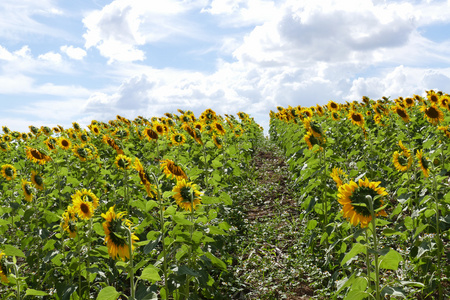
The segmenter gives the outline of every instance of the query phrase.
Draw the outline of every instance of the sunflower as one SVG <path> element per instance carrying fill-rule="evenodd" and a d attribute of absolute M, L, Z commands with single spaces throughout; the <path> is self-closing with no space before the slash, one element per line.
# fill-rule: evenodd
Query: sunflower
<path fill-rule="evenodd" d="M 88 127 L 93 134 L 95 135 L 99 135 L 101 132 L 100 133 L 100 128 L 95 124 L 93 124 L 89 126 Z"/>
<path fill-rule="evenodd" d="M 450 95 L 446 95 L 448 94 L 445 95 L 440 98 L 440 102 L 439 104 L 441 108 L 446 109 L 448 110 L 450 106 Z"/>
<path fill-rule="evenodd" d="M 173 145 L 178 146 L 185 144 L 186 138 L 183 134 L 179 133 L 176 132 L 171 135 L 171 140 Z"/>
<path fill-rule="evenodd" d="M 46 135 L 46 136 L 50 136 L 52 133 L 52 129 L 47 126 L 41 126 L 40 131 Z"/>
<path fill-rule="evenodd" d="M 333 111 L 331 114 L 331 116 L 334 121 L 338 121 L 340 120 L 340 116 L 338 112 L 337 111 Z"/>
<path fill-rule="evenodd" d="M 306 117 L 307 118 L 311 118 L 313 115 L 313 110 L 310 108 L 303 108 L 301 111 L 302 115 Z"/>
<path fill-rule="evenodd" d="M 411 167 L 412 163 L 412 156 L 408 153 L 409 154 L 405 154 L 405 152 L 401 152 L 395 151 L 393 155 L 393 163 L 396 169 L 399 171 L 405 172 Z"/>
<path fill-rule="evenodd" d="M 313 137 L 319 138 L 323 136 L 323 131 L 319 124 L 314 121 L 311 120 L 311 118 L 305 118 L 303 121 L 304 124 L 307 131 L 309 131 L 315 136 Z"/>
<path fill-rule="evenodd" d="M 397 105 L 392 108 L 392 109 L 396 114 L 400 116 L 405 123 L 408 123 L 410 120 L 409 116 L 406 110 L 400 106 L 398 105 Z"/>
<path fill-rule="evenodd" d="M 343 179 L 345 179 L 347 178 L 347 174 L 340 168 L 333 168 L 331 173 L 330 175 L 335 182 L 338 188 L 342 185 L 343 185 Z"/>
<path fill-rule="evenodd" d="M 69 212 L 68 213 L 67 211 L 63 213 L 62 218 L 61 226 L 65 232 L 66 231 L 68 233 L 70 238 L 75 238 L 77 233 L 77 230 L 76 223 Z"/>
<path fill-rule="evenodd" d="M 151 181 L 150 177 L 149 177 L 141 163 L 139 159 L 136 156 L 135 161 L 135 167 L 134 167 L 138 172 L 139 176 L 141 180 L 141 184 L 143 184 L 147 193 L 148 197 L 152 198 L 156 195 L 157 191 L 156 190 L 156 186 L 150 183 Z"/>
<path fill-rule="evenodd" d="M 212 126 L 215 131 L 221 135 L 225 135 L 226 132 L 223 126 L 223 125 L 216 121 L 212 123 Z"/>
<path fill-rule="evenodd" d="M 348 119 L 350 119 L 353 124 L 356 125 L 357 125 L 362 128 L 364 127 L 364 118 L 362 114 L 356 111 L 352 110 L 351 110 L 348 115 Z"/>
<path fill-rule="evenodd" d="M 201 202 L 201 196 L 204 194 L 198 190 L 198 186 L 191 182 L 187 182 L 183 179 L 178 181 L 176 186 L 171 190 L 176 193 L 173 197 L 178 205 L 186 211 L 192 211 L 192 207 L 195 211 Z"/>
<path fill-rule="evenodd" d="M 434 105 L 429 106 L 431 107 L 422 106 L 420 110 L 423 112 L 424 112 L 425 115 L 424 115 L 431 124 L 435 125 L 439 123 L 444 120 L 444 115 L 442 111 L 436 106 Z"/>
<path fill-rule="evenodd" d="M 7 277 L 7 270 L 3 263 L 2 259 L 5 254 L 0 250 L 0 277 L 1 281 L 5 283 L 9 283 L 9 281 Z"/>
<path fill-rule="evenodd" d="M 174 178 L 178 180 L 187 179 L 187 176 L 180 166 L 176 165 L 172 160 L 166 159 L 161 161 L 160 160 L 161 168 L 168 178 Z"/>
<path fill-rule="evenodd" d="M 31 184 L 32 183 L 27 181 L 23 179 L 22 180 L 22 188 L 24 195 L 25 199 L 27 202 L 31 202 L 33 197 L 33 190 Z"/>
<path fill-rule="evenodd" d="M 207 121 L 213 121 L 217 119 L 216 113 L 211 109 L 207 108 L 209 109 L 207 109 L 201 114 L 201 118 L 202 117 Z"/>
<path fill-rule="evenodd" d="M 338 104 L 335 102 L 331 100 L 330 100 L 327 105 L 330 111 L 335 112 L 337 112 L 339 109 L 339 104 Z"/>
<path fill-rule="evenodd" d="M 9 181 L 14 179 L 15 178 L 17 174 L 16 170 L 14 166 L 10 164 L 4 164 L 6 165 L 2 165 L 1 172 L 3 176 L 4 177 Z"/>
<path fill-rule="evenodd" d="M 10 148 L 8 143 L 6 142 L 0 141 L 0 150 L 4 152 L 8 151 Z"/>
<path fill-rule="evenodd" d="M 105 234 L 105 242 L 107 246 L 109 255 L 114 259 L 121 258 L 124 262 L 126 258 L 130 258 L 130 254 L 128 242 L 128 236 L 130 229 L 132 223 L 128 220 L 123 218 L 126 212 L 114 213 L 114 206 L 111 206 L 107 212 L 100 215 L 106 220 L 102 223 Z M 136 249 L 135 248 L 135 241 L 139 240 L 138 237 L 131 233 L 132 246 L 131 244 L 132 250 Z"/>
<path fill-rule="evenodd" d="M 143 135 L 149 140 L 157 140 L 158 138 L 159 137 L 157 132 L 151 128 L 148 127 L 143 130 Z"/>
<path fill-rule="evenodd" d="M 442 131 L 446 136 L 448 138 L 450 138 L 450 130 L 449 130 L 450 128 L 446 126 L 438 126 L 438 130 Z"/>
<path fill-rule="evenodd" d="M 123 170 L 128 169 L 131 165 L 131 163 L 132 159 L 122 154 L 120 154 L 116 156 L 115 163 L 118 168 Z"/>
<path fill-rule="evenodd" d="M 343 215 L 352 225 L 356 226 L 360 223 L 362 228 L 366 228 L 372 219 L 372 216 L 369 207 L 367 196 L 371 197 L 372 204 L 374 211 L 382 207 L 384 203 L 381 198 L 374 199 L 377 195 L 386 196 L 388 195 L 384 188 L 379 187 L 380 182 L 370 182 L 367 178 L 363 181 L 361 178 L 356 184 L 353 180 L 346 184 L 341 185 L 338 190 L 338 201 L 343 207 L 341 211 Z M 384 210 L 381 210 L 376 213 L 376 216 L 388 216 Z"/>
<path fill-rule="evenodd" d="M 236 126 L 234 129 L 234 134 L 236 138 L 237 136 L 237 138 L 241 136 L 242 136 L 242 135 L 244 131 L 241 126 Z"/>
<path fill-rule="evenodd" d="M 75 130 L 76 131 L 80 131 L 81 129 L 80 125 L 76 122 L 72 122 L 73 127 Z"/>
<path fill-rule="evenodd" d="M 2 136 L 2 140 L 6 142 L 11 142 L 12 140 L 12 139 L 11 135 L 7 134 L 5 134 Z"/>
<path fill-rule="evenodd" d="M 427 93 L 427 97 L 428 101 L 434 105 L 438 105 L 439 103 L 439 95 L 435 92 L 432 90 Z"/>
<path fill-rule="evenodd" d="M 72 149 L 72 151 L 74 154 L 76 156 L 83 162 L 92 158 L 92 152 L 90 148 L 86 147 L 84 146 L 86 145 L 74 145 Z"/>
<path fill-rule="evenodd" d="M 94 205 L 92 201 L 91 203 L 88 199 L 79 197 L 78 193 L 77 193 L 73 195 L 72 196 L 72 200 L 73 208 L 76 213 L 80 219 L 88 220 L 93 217 L 94 209 Z"/>
<path fill-rule="evenodd" d="M 94 211 L 97 208 L 99 204 L 99 198 L 89 189 L 90 190 L 84 189 L 80 190 L 76 191 L 76 192 L 73 197 L 78 197 L 83 200 L 83 201 L 92 203 Z"/>
<path fill-rule="evenodd" d="M 10 129 L 6 126 L 2 126 L 2 130 L 5 134 L 9 134 L 10 133 Z"/>
<path fill-rule="evenodd" d="M 158 134 L 159 135 L 163 135 L 165 132 L 164 125 L 159 123 L 157 123 L 154 125 L 154 129 Z"/>
<path fill-rule="evenodd" d="M 30 125 L 29 128 L 31 132 L 35 135 L 38 135 L 39 133 L 39 128 L 36 127 L 32 125 Z"/>
<path fill-rule="evenodd" d="M 200 122 L 195 122 L 194 124 L 194 128 L 199 130 L 201 133 L 204 127 L 202 123 Z"/>
<path fill-rule="evenodd" d="M 416 157 L 419 163 L 420 168 L 421 168 L 423 173 L 425 177 L 428 177 L 429 175 L 429 161 L 423 155 L 423 150 L 418 150 L 416 153 Z"/>
<path fill-rule="evenodd" d="M 53 160 L 47 155 L 43 153 L 37 149 L 26 146 L 26 155 L 28 159 L 36 163 L 43 165 L 49 161 Z"/>
<path fill-rule="evenodd" d="M 90 140 L 90 138 L 88 134 L 85 130 L 79 132 L 78 137 L 79 138 L 81 142 L 86 143 Z"/>
<path fill-rule="evenodd" d="M 122 154 L 124 153 L 116 143 L 114 139 L 113 139 L 107 135 L 104 135 L 102 139 L 102 141 L 106 144 L 107 144 L 112 147 L 112 148 L 116 150 L 117 154 Z"/>
<path fill-rule="evenodd" d="M 44 189 L 44 186 L 43 179 L 40 174 L 39 175 L 36 171 L 32 170 L 31 173 L 31 181 L 37 189 L 42 190 Z"/>
<path fill-rule="evenodd" d="M 415 100 L 413 98 L 407 97 L 409 98 L 405 98 L 403 102 L 404 105 L 408 108 L 413 107 L 415 104 Z"/>
<path fill-rule="evenodd" d="M 249 115 L 243 112 L 238 112 L 237 114 L 240 119 L 243 120 L 247 120 L 249 117 Z"/>
<path fill-rule="evenodd" d="M 71 148 L 72 144 L 70 140 L 64 137 L 60 137 L 58 140 L 58 144 L 62 149 L 67 150 Z"/>
<path fill-rule="evenodd" d="M 325 140 L 323 137 L 315 137 L 311 131 L 307 131 L 306 136 L 305 134 L 304 139 L 308 146 L 309 150 L 310 150 L 316 145 L 322 146 L 324 144 Z M 320 147 L 319 146 L 319 150 L 321 150 L 324 148 Z"/>

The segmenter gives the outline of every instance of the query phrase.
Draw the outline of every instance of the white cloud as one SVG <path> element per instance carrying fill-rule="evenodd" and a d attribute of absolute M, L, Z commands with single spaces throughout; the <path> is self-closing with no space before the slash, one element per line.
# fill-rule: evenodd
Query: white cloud
<path fill-rule="evenodd" d="M 0 45 L 0 60 L 2 60 L 11 61 L 14 57 L 8 50 Z"/>
<path fill-rule="evenodd" d="M 64 53 L 69 57 L 76 60 L 82 60 L 87 54 L 85 50 L 81 48 L 77 47 L 69 46 L 65 45 L 60 47 L 60 50 Z"/>
<path fill-rule="evenodd" d="M 44 54 L 39 55 L 37 59 L 42 60 L 52 64 L 58 64 L 62 62 L 62 58 L 60 54 L 51 51 Z"/>

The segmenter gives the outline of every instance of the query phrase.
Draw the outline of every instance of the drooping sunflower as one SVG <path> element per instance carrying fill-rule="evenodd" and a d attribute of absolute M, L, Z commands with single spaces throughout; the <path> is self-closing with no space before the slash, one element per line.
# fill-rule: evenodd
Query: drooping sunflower
<path fill-rule="evenodd" d="M 201 202 L 201 196 L 204 194 L 198 190 L 198 186 L 192 182 L 188 182 L 184 179 L 177 181 L 177 185 L 171 190 L 177 194 L 173 196 L 179 206 L 186 211 L 192 211 L 192 207 L 195 211 Z"/>
<path fill-rule="evenodd" d="M 37 163 L 43 165 L 49 161 L 53 160 L 51 158 L 51 157 L 41 152 L 40 150 L 26 146 L 26 154 L 27 158 L 35 163 Z"/>
<path fill-rule="evenodd" d="M 351 110 L 348 114 L 348 118 L 353 124 L 358 126 L 362 128 L 364 127 L 364 118 L 362 114 L 354 110 Z"/>
<path fill-rule="evenodd" d="M 420 110 L 425 113 L 424 114 L 424 115 L 431 124 L 436 125 L 442 121 L 444 120 L 444 115 L 442 111 L 436 106 L 434 105 L 432 105 L 428 107 L 426 106 L 422 106 Z"/>
<path fill-rule="evenodd" d="M 36 171 L 32 170 L 31 173 L 31 181 L 37 189 L 42 190 L 44 189 L 44 184 L 42 176 L 38 173 Z"/>
<path fill-rule="evenodd" d="M 62 149 L 67 150 L 71 148 L 72 144 L 70 140 L 64 137 L 60 137 L 58 140 L 58 144 Z"/>
<path fill-rule="evenodd" d="M 171 137 L 172 144 L 176 146 L 179 146 L 184 144 L 186 140 L 186 138 L 183 134 L 176 132 L 172 134 Z"/>
<path fill-rule="evenodd" d="M 423 150 L 421 149 L 416 152 L 416 157 L 419 163 L 419 165 L 425 177 L 428 177 L 429 175 L 429 162 L 426 157 L 423 156 Z"/>
<path fill-rule="evenodd" d="M 4 152 L 7 152 L 10 148 L 8 143 L 6 142 L 0 141 L 0 150 Z"/>
<path fill-rule="evenodd" d="M 24 194 L 25 199 L 27 202 L 31 202 L 33 197 L 33 190 L 31 184 L 32 183 L 27 181 L 23 179 L 22 180 L 22 190 Z"/>
<path fill-rule="evenodd" d="M 6 165 L 2 165 L 1 172 L 4 178 L 9 181 L 14 179 L 16 177 L 17 173 L 16 169 L 13 165 L 9 164 L 4 164 Z"/>
<path fill-rule="evenodd" d="M 160 161 L 161 168 L 166 175 L 166 177 L 178 180 L 187 179 L 187 176 L 180 166 L 179 167 L 176 163 L 171 160 L 167 159 Z"/>
<path fill-rule="evenodd" d="M 374 211 L 385 205 L 381 197 L 374 200 L 374 198 L 380 195 L 383 196 L 387 196 L 388 194 L 383 187 L 379 187 L 380 182 L 371 182 L 366 178 L 365 180 L 359 179 L 358 184 L 352 180 L 346 184 L 341 185 L 338 190 L 338 201 L 343 207 L 341 211 L 346 219 L 354 226 L 361 224 L 361 228 L 366 228 L 372 219 L 371 213 L 369 209 L 369 200 L 367 196 L 371 197 L 372 204 Z M 384 210 L 381 210 L 376 213 L 376 216 L 388 216 Z"/>
<path fill-rule="evenodd" d="M 342 185 L 343 185 L 343 178 L 345 181 L 348 176 L 341 168 L 333 168 L 331 173 L 330 175 L 335 182 L 338 188 Z"/>
<path fill-rule="evenodd" d="M 405 123 L 408 123 L 410 120 L 409 116 L 406 110 L 402 107 L 398 105 L 396 105 L 391 109 L 399 116 L 400 116 Z"/>
<path fill-rule="evenodd" d="M 158 137 L 158 133 L 154 130 L 152 128 L 148 127 L 143 130 L 143 135 L 149 140 L 157 140 L 159 136 Z"/>
<path fill-rule="evenodd" d="M 123 170 L 128 169 L 130 168 L 132 159 L 122 154 L 120 154 L 116 156 L 115 163 L 118 168 Z"/>
<path fill-rule="evenodd" d="M 244 131 L 241 126 L 236 126 L 234 129 L 234 134 L 236 138 L 237 136 L 237 138 L 241 136 L 242 136 L 242 135 Z"/>
<path fill-rule="evenodd" d="M 401 152 L 395 151 L 393 155 L 393 163 L 396 169 L 399 171 L 405 172 L 411 167 L 412 163 L 412 156 L 408 154 L 405 154 L 405 152 Z"/>
<path fill-rule="evenodd" d="M 63 213 L 62 217 L 61 226 L 65 232 L 66 231 L 68 233 L 70 238 L 75 238 L 77 233 L 77 230 L 76 223 L 73 218 L 72 218 L 70 213 L 66 211 L 66 212 Z"/>
<path fill-rule="evenodd" d="M 77 215 L 80 219 L 88 220 L 93 217 L 94 211 L 94 206 L 93 202 L 88 201 L 86 198 L 80 198 L 78 194 L 77 193 L 73 195 L 72 196 L 72 202 L 73 208 Z"/>
<path fill-rule="evenodd" d="M 107 135 L 104 135 L 102 139 L 103 142 L 111 147 L 116 150 L 117 154 L 122 154 L 124 153 L 116 143 L 114 139 L 113 139 Z"/>
<path fill-rule="evenodd" d="M 76 131 L 80 131 L 81 129 L 80 125 L 76 122 L 72 122 L 73 127 L 75 130 Z"/>
<path fill-rule="evenodd" d="M 223 141 L 221 137 L 215 134 L 212 137 L 212 139 L 214 143 L 218 149 L 221 149 L 223 145 Z"/>
<path fill-rule="evenodd" d="M 80 190 L 77 190 L 73 197 L 78 197 L 84 201 L 87 202 L 91 202 L 94 210 L 97 209 L 97 208 L 99 204 L 99 198 L 89 189 L 90 190 L 84 189 Z"/>
<path fill-rule="evenodd" d="M 131 222 L 127 219 L 124 218 L 125 212 L 115 213 L 113 205 L 107 212 L 100 215 L 106 220 L 102 223 L 105 234 L 105 242 L 107 246 L 109 255 L 114 259 L 120 258 L 124 261 L 130 258 L 130 254 L 128 242 L 128 232 L 131 226 Z M 136 249 L 135 248 L 135 241 L 139 240 L 137 236 L 133 233 L 131 233 L 132 246 L 131 244 L 132 250 Z"/>
<path fill-rule="evenodd" d="M 9 281 L 7 277 L 8 274 L 7 269 L 4 265 L 2 259 L 5 254 L 0 250 L 0 277 L 1 281 L 5 283 L 9 283 Z"/>
<path fill-rule="evenodd" d="M 143 184 L 148 196 L 148 197 L 153 198 L 156 194 L 157 193 L 155 185 L 151 184 L 151 180 L 149 176 L 142 165 L 139 159 L 136 156 L 135 160 L 135 164 L 134 168 L 138 171 L 139 176 L 141 180 L 141 184 Z"/>
<path fill-rule="evenodd" d="M 323 136 L 323 131 L 319 124 L 311 119 L 312 118 L 305 118 L 303 121 L 304 125 L 306 130 L 311 132 L 314 136 L 314 137 L 319 138 Z"/>
<path fill-rule="evenodd" d="M 323 146 L 325 142 L 325 138 L 323 137 L 315 137 L 311 131 L 307 131 L 306 136 L 305 134 L 304 139 L 310 151 L 315 145 L 319 145 L 320 146 L 318 150 L 323 150 Z"/>

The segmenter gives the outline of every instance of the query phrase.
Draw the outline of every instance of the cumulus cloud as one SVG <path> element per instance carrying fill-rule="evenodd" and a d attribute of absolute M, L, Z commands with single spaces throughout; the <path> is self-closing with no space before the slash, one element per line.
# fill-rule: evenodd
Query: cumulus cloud
<path fill-rule="evenodd" d="M 62 59 L 61 55 L 59 53 L 51 52 L 53 51 L 43 54 L 39 55 L 38 58 L 39 59 L 53 64 L 57 64 L 61 63 Z"/>
<path fill-rule="evenodd" d="M 77 47 L 69 46 L 65 45 L 60 47 L 60 50 L 64 53 L 69 57 L 76 60 L 82 60 L 87 54 L 85 50 L 81 48 Z"/>

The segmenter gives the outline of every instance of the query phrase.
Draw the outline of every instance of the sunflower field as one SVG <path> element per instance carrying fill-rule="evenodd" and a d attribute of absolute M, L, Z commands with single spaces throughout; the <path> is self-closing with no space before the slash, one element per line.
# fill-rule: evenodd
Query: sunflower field
<path fill-rule="evenodd" d="M 196 118 L 191 111 L 180 110 L 178 115 L 167 113 L 163 117 L 147 119 L 140 116 L 132 121 L 120 116 L 106 123 L 93 120 L 87 129 L 74 122 L 72 128 L 30 126 L 30 133 L 20 133 L 3 126 L 0 138 L 0 299 L 186 299 L 192 295 L 198 298 L 217 298 L 218 292 L 217 286 L 229 263 L 223 255 L 222 249 L 223 239 L 234 230 L 224 219 L 224 213 L 233 202 L 226 190 L 236 182 L 242 181 L 255 144 L 263 136 L 261 127 L 246 113 L 239 112 L 236 117 L 231 115 L 221 116 L 209 108 Z"/>
<path fill-rule="evenodd" d="M 428 90 L 425 96 L 373 99 L 364 96 L 360 101 L 341 103 L 329 101 L 327 105 L 278 107 L 276 112 L 270 111 L 269 137 L 265 137 L 262 128 L 245 112 L 221 116 L 209 108 L 196 117 L 192 111 L 178 110 L 178 114 L 167 113 L 161 117 L 127 119 L 120 116 L 106 123 L 94 120 L 85 129 L 74 121 L 71 128 L 30 126 L 27 133 L 16 132 L 3 125 L 0 144 L 0 299 L 131 299 L 297 299 L 301 297 L 323 299 L 444 299 L 449 295 L 450 255 L 450 167 L 448 142 L 450 138 L 450 95 Z"/>
<path fill-rule="evenodd" d="M 394 100 L 384 97 L 376 101 L 364 96 L 361 101 L 340 104 L 330 100 L 327 105 L 308 107 L 278 107 L 276 112 L 270 111 L 270 138 L 283 150 L 293 177 L 293 186 L 298 192 L 297 204 L 301 209 L 301 219 L 304 232 L 300 243 L 309 255 L 319 257 L 318 266 L 330 274 L 323 282 L 323 286 L 328 286 L 327 296 L 348 299 L 445 299 L 449 297 L 450 225 L 450 151 L 449 147 L 450 129 L 450 96 L 441 92 L 427 91 L 426 97 L 416 95 L 406 98 L 400 97 Z"/>

